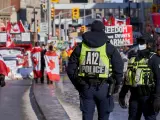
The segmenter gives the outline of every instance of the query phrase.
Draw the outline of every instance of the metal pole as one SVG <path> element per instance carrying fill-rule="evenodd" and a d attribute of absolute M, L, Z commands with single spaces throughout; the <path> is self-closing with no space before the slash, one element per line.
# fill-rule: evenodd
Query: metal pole
<path fill-rule="evenodd" d="M 66 20 L 67 18 L 65 16 L 65 40 L 67 40 L 67 21 Z"/>
<path fill-rule="evenodd" d="M 35 8 L 34 6 L 34 12 L 33 10 L 34 18 L 34 32 L 36 32 L 36 22 L 35 17 L 36 13 Z"/>
<path fill-rule="evenodd" d="M 118 9 L 119 11 L 119 19 L 121 16 L 120 9 L 121 11 L 120 5 Z"/>
<path fill-rule="evenodd" d="M 53 36 L 56 36 L 56 28 L 55 23 L 55 19 L 54 17 L 53 24 Z"/>
<path fill-rule="evenodd" d="M 53 36 L 56 36 L 56 26 L 55 21 L 58 16 L 59 18 L 59 22 L 60 20 L 60 12 L 59 14 L 54 16 L 53 27 Z M 61 16 L 67 14 L 72 12 L 63 12 L 65 13 L 61 13 Z M 59 25 L 59 29 L 60 31 L 60 27 Z"/>
<path fill-rule="evenodd" d="M 85 9 L 85 3 L 84 6 L 84 26 L 85 24 L 85 18 L 86 14 Z"/>
<path fill-rule="evenodd" d="M 47 12 L 46 11 L 42 11 L 44 12 L 44 22 L 47 22 Z"/>
<path fill-rule="evenodd" d="M 56 15 L 54 15 L 54 18 L 52 22 L 53 27 L 52 28 L 52 35 L 55 36 L 56 36 L 56 30 L 55 23 Z M 55 4 L 53 2 L 52 6 L 55 7 Z"/>
<path fill-rule="evenodd" d="M 52 28 L 51 30 L 52 32 L 52 38 L 54 36 L 53 33 L 54 35 L 53 23 L 54 19 L 52 20 L 51 21 L 52 26 L 51 24 Z"/>
<path fill-rule="evenodd" d="M 59 14 L 59 38 L 61 41 L 61 11 Z"/>
<path fill-rule="evenodd" d="M 51 27 L 51 4 L 50 0 L 46 1 L 48 2 L 47 7 L 48 5 L 47 9 L 48 17 L 48 39 L 50 39 L 50 35 Z"/>
<path fill-rule="evenodd" d="M 128 12 L 128 17 L 130 17 L 130 2 L 132 1 L 129 0 L 129 5 L 128 9 L 129 7 Z"/>

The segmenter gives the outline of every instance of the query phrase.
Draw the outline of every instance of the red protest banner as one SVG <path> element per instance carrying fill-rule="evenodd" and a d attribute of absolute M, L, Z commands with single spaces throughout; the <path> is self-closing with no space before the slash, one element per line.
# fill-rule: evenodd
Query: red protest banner
<path fill-rule="evenodd" d="M 133 36 L 132 29 L 132 25 L 126 25 L 122 26 L 106 26 L 105 28 L 105 32 L 108 38 L 108 39 L 112 45 L 113 44 L 115 46 L 126 46 L 133 45 Z"/>

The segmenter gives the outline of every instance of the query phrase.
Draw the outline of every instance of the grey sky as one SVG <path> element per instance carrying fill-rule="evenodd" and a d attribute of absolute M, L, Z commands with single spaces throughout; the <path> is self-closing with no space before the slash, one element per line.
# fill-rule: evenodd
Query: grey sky
<path fill-rule="evenodd" d="M 123 2 L 123 0 L 112 0 L 112 2 Z"/>

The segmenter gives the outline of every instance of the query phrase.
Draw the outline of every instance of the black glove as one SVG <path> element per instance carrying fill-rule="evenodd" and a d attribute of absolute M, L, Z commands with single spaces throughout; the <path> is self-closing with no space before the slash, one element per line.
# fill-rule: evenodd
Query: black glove
<path fill-rule="evenodd" d="M 115 85 L 114 92 L 114 94 L 118 93 L 120 91 L 121 85 Z"/>
<path fill-rule="evenodd" d="M 155 112 L 159 112 L 160 110 L 160 97 L 156 97 L 155 99 L 154 97 L 153 104 L 153 108 Z"/>
<path fill-rule="evenodd" d="M 128 106 L 126 102 L 125 101 L 125 97 L 119 97 L 119 104 L 123 109 L 127 109 Z"/>

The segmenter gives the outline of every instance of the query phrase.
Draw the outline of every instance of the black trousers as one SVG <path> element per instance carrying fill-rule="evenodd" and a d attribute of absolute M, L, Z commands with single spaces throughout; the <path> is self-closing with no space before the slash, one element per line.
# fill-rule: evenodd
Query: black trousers
<path fill-rule="evenodd" d="M 83 120 L 93 120 L 94 110 L 95 112 L 95 106 L 97 107 L 98 113 L 98 120 L 109 120 L 109 116 L 111 111 L 112 113 L 114 106 L 113 97 L 111 96 L 107 96 L 108 94 L 108 85 L 109 84 L 105 83 L 98 87 L 100 88 L 98 89 L 97 90 L 97 86 L 91 86 L 93 85 L 89 86 L 87 85 L 81 86 L 83 87 L 79 90 L 80 98 L 80 106 L 83 116 Z"/>
<path fill-rule="evenodd" d="M 44 71 L 45 67 L 42 66 L 41 69 L 42 76 L 40 80 L 41 80 L 41 83 L 44 83 Z"/>
<path fill-rule="evenodd" d="M 145 119 L 146 120 L 156 120 L 156 115 L 157 117 L 158 113 L 153 111 L 152 105 L 150 101 L 149 96 L 145 96 L 138 98 L 132 98 L 132 95 L 129 102 L 129 116 L 128 120 L 141 120 L 142 113 Z"/>

